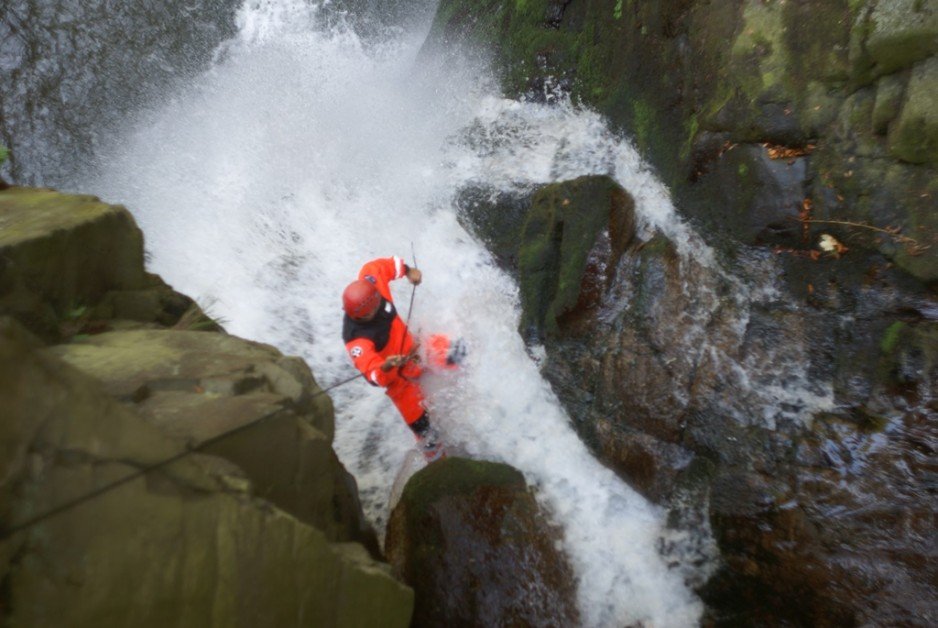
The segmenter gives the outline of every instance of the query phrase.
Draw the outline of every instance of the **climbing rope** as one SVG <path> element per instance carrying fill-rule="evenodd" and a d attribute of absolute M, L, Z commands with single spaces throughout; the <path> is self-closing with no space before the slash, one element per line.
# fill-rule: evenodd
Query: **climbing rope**
<path fill-rule="evenodd" d="M 3 528 L 0 532 L 0 542 L 5 541 L 16 534 L 31 528 L 51 518 L 112 491 L 121 486 L 150 473 L 156 471 L 234 435 L 248 430 L 270 419 L 273 415 L 268 415 L 216 435 L 196 445 L 158 462 L 143 467 L 124 477 L 104 485 L 88 493 L 66 502 L 19 523 Z M 310 397 L 317 397 L 351 382 L 359 378 L 361 374 L 356 374 L 317 392 Z"/>

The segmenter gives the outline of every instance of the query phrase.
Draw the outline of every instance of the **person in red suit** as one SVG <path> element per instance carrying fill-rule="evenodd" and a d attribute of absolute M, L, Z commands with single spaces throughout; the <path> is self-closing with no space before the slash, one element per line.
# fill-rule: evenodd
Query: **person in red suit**
<path fill-rule="evenodd" d="M 406 277 L 415 287 L 423 280 L 420 269 L 409 267 L 400 257 L 373 259 L 361 268 L 357 280 L 349 284 L 343 292 L 343 308 L 345 312 L 343 327 L 343 339 L 349 355 L 355 366 L 371 385 L 382 387 L 416 437 L 427 460 L 431 462 L 444 455 L 437 432 L 431 425 L 425 405 L 425 397 L 418 380 L 423 372 L 417 353 L 417 345 L 395 307 L 389 286 L 389 282 Z"/>

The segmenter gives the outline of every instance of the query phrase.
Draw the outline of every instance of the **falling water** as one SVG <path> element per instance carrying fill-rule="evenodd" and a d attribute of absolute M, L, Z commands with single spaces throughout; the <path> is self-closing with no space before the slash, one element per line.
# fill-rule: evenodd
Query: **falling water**
<path fill-rule="evenodd" d="M 644 228 L 661 228 L 686 245 L 692 235 L 675 216 L 667 194 L 625 142 L 608 134 L 599 116 L 569 108 L 525 104 L 498 98 L 483 68 L 466 62 L 431 71 L 417 62 L 423 32 L 403 33 L 393 39 L 367 44 L 339 22 L 323 27 L 317 6 L 298 0 L 247 1 L 238 14 L 239 36 L 223 45 L 210 71 L 126 123 L 126 129 L 98 154 L 98 175 L 81 183 L 82 188 L 130 207 L 146 235 L 153 268 L 177 289 L 206 302 L 232 333 L 270 343 L 306 359 L 324 386 L 352 374 L 341 340 L 340 293 L 365 261 L 380 256 L 415 254 L 425 280 L 417 291 L 410 325 L 421 333 L 440 331 L 465 338 L 471 353 L 461 372 L 427 376 L 427 388 L 433 417 L 452 446 L 475 458 L 506 462 L 521 469 L 547 511 L 564 530 L 564 543 L 577 575 L 581 613 L 587 625 L 696 625 L 702 606 L 675 570 L 655 550 L 665 533 L 662 513 L 591 457 L 517 334 L 520 311 L 517 285 L 457 222 L 452 199 L 468 183 L 507 187 L 561 179 L 589 172 L 610 172 L 635 195 Z M 413 447 L 413 438 L 381 391 L 357 381 L 335 391 L 338 455 L 357 479 L 368 517 L 382 530 L 394 476 Z M 464 141 L 467 129 L 506 128 L 525 131 L 505 134 L 498 150 L 480 152 Z M 394 288 L 398 306 L 405 311 L 411 294 L 405 281 Z"/>

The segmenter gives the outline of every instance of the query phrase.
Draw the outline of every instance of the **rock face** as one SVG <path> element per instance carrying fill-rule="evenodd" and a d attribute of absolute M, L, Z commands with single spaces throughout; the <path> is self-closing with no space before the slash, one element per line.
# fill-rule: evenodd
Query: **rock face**
<path fill-rule="evenodd" d="M 4 585 L 0 607 L 4 624 L 25 625 L 251 626 L 256 625 L 313 626 L 408 625 L 413 595 L 357 544 L 334 544 L 319 530 L 249 495 L 249 482 L 238 468 L 212 456 L 193 456 L 134 481 L 3 540 L 0 562 Z M 0 326 L 0 394 L 5 414 L 0 426 L 4 452 L 0 485 L 3 521 L 17 523 L 176 453 L 180 445 L 105 394 L 95 380 L 36 348 L 18 325 L 7 319 Z"/>
<path fill-rule="evenodd" d="M 389 521 L 386 547 L 396 574 L 414 587 L 416 599 L 413 626 L 442 626 L 577 625 L 575 589 L 570 568 L 556 548 L 557 534 L 545 522 L 519 471 L 506 465 L 452 458 L 432 464 L 411 477 Z"/>
<path fill-rule="evenodd" d="M 114 4 L 68 0 L 9 0 L 0 16 L 0 53 L 5 67 L 0 79 L 0 142 L 11 148 L 10 179 L 22 184 L 59 186 L 75 178 L 104 140 L 99 133 L 121 121 L 129 110 L 137 110 L 206 67 L 222 42 L 235 34 L 235 14 L 242 3 L 238 0 L 206 0 L 196 4 L 172 1 L 160 7 L 130 3 Z"/>
<path fill-rule="evenodd" d="M 377 543 L 361 515 L 355 483 L 332 452 L 333 421 L 332 406 L 301 359 L 284 357 L 273 348 L 222 334 L 172 330 L 140 330 L 104 333 L 48 350 L 101 382 L 108 393 L 138 410 L 142 418 L 193 447 L 242 426 L 255 425 L 200 450 L 229 460 L 242 469 L 251 482 L 254 493 L 305 522 L 321 529 L 331 541 L 361 541 L 377 552 Z"/>
<path fill-rule="evenodd" d="M 591 304 L 559 318 L 541 336 L 547 355 L 543 371 L 564 403 L 578 431 L 596 454 L 646 496 L 670 509 L 670 524 L 692 529 L 709 524 L 719 547 L 723 566 L 700 592 L 710 606 L 709 621 L 817 624 L 919 624 L 936 611 L 927 563 L 931 515 L 929 461 L 938 447 L 935 425 L 938 373 L 938 330 L 931 296 L 915 280 L 880 260 L 861 265 L 848 257 L 780 255 L 757 249 L 739 249 L 735 261 L 758 290 L 749 290 L 707 260 L 684 254 L 660 232 L 646 240 L 624 229 L 619 242 L 622 252 L 598 283 L 585 268 L 566 276 L 574 300 Z M 523 250 L 561 250 L 552 231 L 528 228 L 529 221 L 543 221 L 536 198 L 570 199 L 563 209 L 568 219 L 605 212 L 609 202 L 576 194 L 584 181 L 559 182 L 519 199 L 498 198 L 487 208 L 480 193 L 464 206 L 465 218 L 484 238 L 496 207 L 520 208 L 514 232 L 498 234 L 506 244 L 498 258 L 523 263 Z M 530 285 L 542 278 L 516 269 L 523 293 L 555 294 Z M 539 319 L 545 311 L 537 300 L 525 300 L 524 320 Z M 562 275 L 554 265 L 554 282 Z"/>
<path fill-rule="evenodd" d="M 935 55 L 938 50 L 938 12 L 931 3 L 906 0 L 764 2 L 760 0 L 685 0 L 609 2 L 602 0 L 529 0 L 522 2 L 443 0 L 426 47 L 435 49 L 472 41 L 493 50 L 506 92 L 531 98 L 550 98 L 557 87 L 606 115 L 613 125 L 630 133 L 674 193 L 681 209 L 709 233 L 707 238 L 729 246 L 758 242 L 798 213 L 804 199 L 809 199 L 812 219 L 847 221 L 883 228 L 899 228 L 911 242 L 861 227 L 845 227 L 842 234 L 865 236 L 864 249 L 880 252 L 917 277 L 933 283 L 938 277 L 938 214 L 934 210 L 938 186 L 938 109 L 933 104 L 938 88 Z M 774 167 L 766 163 L 769 158 L 780 160 Z"/>
<path fill-rule="evenodd" d="M 462 222 L 482 239 L 504 265 L 518 276 L 522 287 L 523 318 L 521 325 L 526 337 L 531 338 L 556 331 L 560 324 L 570 324 L 596 307 L 600 295 L 610 287 L 614 277 L 614 270 L 635 233 L 634 201 L 624 189 L 607 176 L 584 176 L 572 181 L 541 187 L 527 197 L 493 196 L 485 190 L 464 190 L 457 202 Z"/>
<path fill-rule="evenodd" d="M 142 236 L 127 211 L 90 198 L 15 188 L 0 192 L 0 403 L 4 417 L 0 424 L 0 516 L 5 537 L 0 543 L 0 623 L 15 625 L 348 626 L 409 624 L 414 593 L 391 576 L 388 566 L 375 560 L 379 553 L 374 533 L 364 522 L 354 481 L 331 450 L 334 426 L 331 404 L 302 360 L 284 356 L 273 348 L 226 335 L 189 300 L 143 270 Z M 195 452 L 7 536 L 11 527 L 193 447 Z M 30 335 L 23 323 L 43 337 Z"/>
<path fill-rule="evenodd" d="M 658 234 L 626 245 L 609 285 L 578 318 L 559 318 L 543 337 L 547 355 L 545 373 L 595 453 L 651 498 L 671 508 L 671 521 L 690 528 L 709 522 L 720 548 L 722 568 L 702 592 L 714 623 L 929 625 L 936 614 L 934 575 L 927 565 L 933 513 L 929 459 L 937 449 L 935 282 L 938 278 L 938 181 L 935 55 L 938 50 L 938 14 L 932 4 L 909 0 L 843 1 L 681 0 L 624 2 L 547 0 L 516 2 L 443 0 L 426 48 L 479 44 L 493 53 L 506 93 L 549 102 L 560 91 L 604 114 L 614 128 L 628 132 L 674 194 L 675 204 L 716 252 L 707 264 Z M 522 251 L 557 250 L 556 232 L 524 230 L 528 220 L 541 220 L 531 197 L 497 200 L 504 217 L 495 254 L 518 274 L 522 288 L 551 298 L 553 287 L 526 285 Z M 588 229 L 595 206 L 565 207 L 565 231 L 581 214 Z M 476 195 L 468 220 L 497 213 Z M 544 308 L 525 298 L 525 320 L 542 316 Z M 817 245 L 822 235 L 848 247 L 825 252 Z M 579 294 L 595 294 L 594 284 L 580 275 Z M 475 221 L 480 233 L 493 221 Z"/>

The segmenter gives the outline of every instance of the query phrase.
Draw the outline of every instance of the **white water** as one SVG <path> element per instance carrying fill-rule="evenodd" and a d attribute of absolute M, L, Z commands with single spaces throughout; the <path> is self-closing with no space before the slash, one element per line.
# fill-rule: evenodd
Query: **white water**
<path fill-rule="evenodd" d="M 565 546 L 577 575 L 581 611 L 585 625 L 696 625 L 702 606 L 655 549 L 665 534 L 662 514 L 591 457 L 527 353 L 517 332 L 519 309 L 516 285 L 457 223 L 451 197 L 461 186 L 473 181 L 501 187 L 554 180 L 590 172 L 612 172 L 633 194 L 646 227 L 658 226 L 680 240 L 691 237 L 674 215 L 667 193 L 642 165 L 630 147 L 606 133 L 601 119 L 593 114 L 516 103 L 496 97 L 478 67 L 451 67 L 441 76 L 414 65 L 421 34 L 406 36 L 379 49 L 366 49 L 351 32 L 318 30 L 316 9 L 299 0 L 247 2 L 241 13 L 241 36 L 226 47 L 212 71 L 129 125 L 119 142 L 102 154 L 100 178 L 88 184 L 92 192 L 130 207 L 146 234 L 153 269 L 179 290 L 209 302 L 232 333 L 272 344 L 305 357 L 324 386 L 352 373 L 342 345 L 339 294 L 365 260 L 393 254 L 410 257 L 412 242 L 425 280 L 417 292 L 412 327 L 464 336 L 471 355 L 461 374 L 429 376 L 427 386 L 433 416 L 449 441 L 477 458 L 507 462 L 521 470 L 564 531 Z M 333 393 L 337 414 L 336 451 L 357 480 L 368 515 L 381 529 L 393 478 L 414 440 L 381 391 L 355 381 Z M 483 155 L 458 142 L 459 132 L 474 123 L 501 139 L 498 149 Z M 402 282 L 395 294 L 400 309 L 406 311 L 410 287 Z"/>

